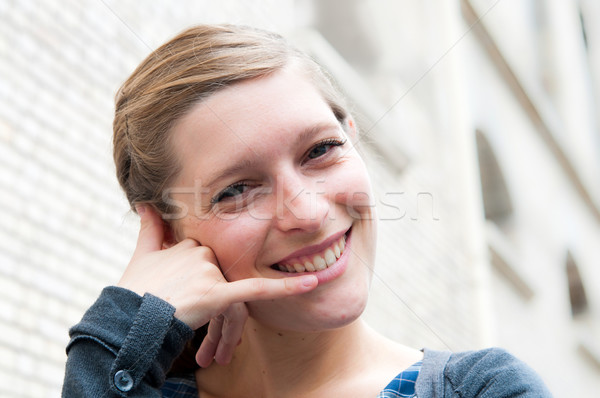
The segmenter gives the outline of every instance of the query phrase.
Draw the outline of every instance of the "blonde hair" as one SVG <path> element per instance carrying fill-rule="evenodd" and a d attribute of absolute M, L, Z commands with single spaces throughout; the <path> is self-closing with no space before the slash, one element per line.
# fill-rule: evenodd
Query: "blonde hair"
<path fill-rule="evenodd" d="M 135 210 L 135 203 L 150 203 L 163 214 L 171 210 L 161 194 L 181 168 L 172 152 L 169 137 L 170 128 L 196 104 L 221 89 L 237 82 L 266 75 L 281 69 L 294 60 L 312 80 L 327 102 L 338 120 L 344 126 L 347 115 L 342 97 L 333 86 L 330 79 L 314 61 L 288 44 L 280 35 L 248 27 L 228 25 L 203 25 L 187 29 L 150 54 L 124 83 L 116 95 L 116 107 L 113 128 L 113 152 L 117 176 L 131 206 Z"/>

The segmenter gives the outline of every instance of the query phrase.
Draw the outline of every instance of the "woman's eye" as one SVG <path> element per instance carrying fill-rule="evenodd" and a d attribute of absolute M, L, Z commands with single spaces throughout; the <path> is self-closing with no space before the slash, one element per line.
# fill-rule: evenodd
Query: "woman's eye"
<path fill-rule="evenodd" d="M 213 198 L 210 200 L 213 204 L 229 198 L 232 198 L 239 195 L 243 194 L 249 187 L 246 183 L 237 183 L 227 187 L 220 192 Z"/>
<path fill-rule="evenodd" d="M 319 143 L 312 148 L 307 155 L 308 159 L 313 159 L 318 158 L 326 154 L 332 147 L 341 146 L 345 143 L 345 140 L 332 139 L 328 139 Z"/>

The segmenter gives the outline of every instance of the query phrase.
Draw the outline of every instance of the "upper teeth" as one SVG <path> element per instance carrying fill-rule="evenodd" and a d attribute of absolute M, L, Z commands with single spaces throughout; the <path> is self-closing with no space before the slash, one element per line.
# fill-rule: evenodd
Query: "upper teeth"
<path fill-rule="evenodd" d="M 276 264 L 281 271 L 293 273 L 296 272 L 304 272 L 308 271 L 310 272 L 323 270 L 333 264 L 341 256 L 344 251 L 345 245 L 345 234 L 340 239 L 322 252 L 318 254 L 310 256 L 303 256 L 286 261 L 285 263 Z"/>

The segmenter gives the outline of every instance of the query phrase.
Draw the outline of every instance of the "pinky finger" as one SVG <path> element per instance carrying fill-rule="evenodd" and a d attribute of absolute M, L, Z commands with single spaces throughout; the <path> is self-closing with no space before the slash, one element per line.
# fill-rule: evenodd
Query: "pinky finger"
<path fill-rule="evenodd" d="M 223 316 L 221 315 L 214 318 L 209 322 L 208 332 L 196 354 L 195 358 L 198 365 L 204 368 L 208 367 L 212 362 L 216 354 L 220 339 L 221 339 L 221 333 L 223 322 Z"/>
<path fill-rule="evenodd" d="M 248 314 L 245 304 L 241 303 L 232 304 L 223 314 L 224 320 L 221 330 L 221 335 L 215 355 L 214 359 L 218 364 L 223 365 L 228 364 L 233 356 L 235 349 L 240 341 Z"/>

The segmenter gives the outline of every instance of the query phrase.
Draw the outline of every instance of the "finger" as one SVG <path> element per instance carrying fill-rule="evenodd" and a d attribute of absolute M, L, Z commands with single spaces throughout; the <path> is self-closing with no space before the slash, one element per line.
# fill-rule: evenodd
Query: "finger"
<path fill-rule="evenodd" d="M 134 256 L 154 251 L 161 250 L 164 237 L 164 232 L 163 221 L 159 214 L 149 205 L 139 204 L 136 208 L 141 218 L 140 221 L 140 230 Z"/>
<path fill-rule="evenodd" d="M 222 290 L 226 302 L 231 303 L 252 301 L 282 298 L 293 295 L 305 293 L 317 287 L 318 283 L 316 276 L 312 275 L 303 275 L 305 276 L 291 277 L 281 279 L 255 278 L 244 279 L 232 282 L 226 284 Z"/>
<path fill-rule="evenodd" d="M 212 362 L 216 353 L 219 341 L 221 338 L 221 334 L 224 318 L 221 314 L 210 321 L 207 334 L 196 354 L 196 361 L 198 365 L 204 368 L 208 367 Z"/>
<path fill-rule="evenodd" d="M 239 342 L 243 332 L 244 326 L 248 316 L 248 312 L 244 303 L 237 303 L 232 305 L 223 313 L 224 319 L 221 330 L 221 336 L 214 358 L 217 363 L 221 365 L 225 365 L 229 363 Z"/>

